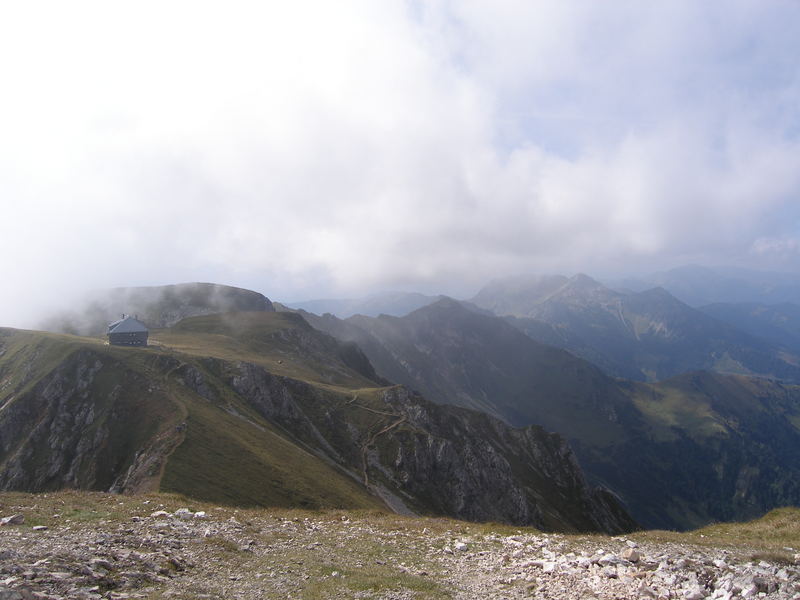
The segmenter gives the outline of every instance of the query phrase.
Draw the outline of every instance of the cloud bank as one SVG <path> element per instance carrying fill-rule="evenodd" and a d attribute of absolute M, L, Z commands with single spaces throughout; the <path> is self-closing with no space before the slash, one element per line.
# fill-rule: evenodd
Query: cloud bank
<path fill-rule="evenodd" d="M 723 3 L 671 2 L 402 2 L 381 2 L 143 2 L 132 5 L 104 2 L 32 2 L 0 7 L 0 206 L 2 210 L 0 324 L 26 324 L 42 306 L 62 304 L 72 292 L 89 288 L 201 280 L 242 285 L 285 300 L 401 287 L 457 293 L 497 275 L 529 271 L 598 271 L 653 270 L 687 262 L 738 264 L 800 270 L 800 79 L 800 3 L 737 1 Z"/>

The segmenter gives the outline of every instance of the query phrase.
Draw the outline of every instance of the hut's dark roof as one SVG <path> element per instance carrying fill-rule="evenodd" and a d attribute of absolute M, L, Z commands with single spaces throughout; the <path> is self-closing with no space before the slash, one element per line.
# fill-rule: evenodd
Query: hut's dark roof
<path fill-rule="evenodd" d="M 114 322 L 109 325 L 108 333 L 127 333 L 148 332 L 147 327 L 141 321 L 129 316 Z"/>

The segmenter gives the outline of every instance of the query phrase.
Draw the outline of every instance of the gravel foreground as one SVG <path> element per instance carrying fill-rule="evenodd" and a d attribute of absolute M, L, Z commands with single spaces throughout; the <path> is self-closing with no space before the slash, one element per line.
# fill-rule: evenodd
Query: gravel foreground
<path fill-rule="evenodd" d="M 738 544 L 714 545 L 669 541 L 645 533 L 622 537 L 551 535 L 499 525 L 480 525 L 441 519 L 413 518 L 367 513 L 246 510 L 198 504 L 172 497 L 128 497 L 94 494 L 0 495 L 0 600 L 72 598 L 79 599 L 167 598 L 182 599 L 342 598 L 442 598 L 665 599 L 800 598 L 800 558 L 790 546 L 773 552 Z"/>

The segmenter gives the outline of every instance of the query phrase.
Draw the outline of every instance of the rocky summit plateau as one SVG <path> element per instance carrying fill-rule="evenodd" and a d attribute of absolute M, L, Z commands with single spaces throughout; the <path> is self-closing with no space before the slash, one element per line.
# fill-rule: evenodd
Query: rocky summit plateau
<path fill-rule="evenodd" d="M 532 598 L 689 600 L 755 598 L 790 600 L 800 595 L 799 512 L 794 509 L 778 510 L 757 521 L 740 525 L 718 525 L 691 533 L 642 532 L 621 536 L 546 534 L 533 529 L 432 518 L 407 517 L 371 511 L 306 511 L 271 509 L 245 509 L 201 503 L 172 495 L 124 496 L 93 493 L 65 492 L 39 495 L 0 493 L 0 511 L 6 524 L 0 525 L 0 597 L 4 600 L 106 599 L 166 599 L 251 600 L 272 598 L 497 599 Z"/>

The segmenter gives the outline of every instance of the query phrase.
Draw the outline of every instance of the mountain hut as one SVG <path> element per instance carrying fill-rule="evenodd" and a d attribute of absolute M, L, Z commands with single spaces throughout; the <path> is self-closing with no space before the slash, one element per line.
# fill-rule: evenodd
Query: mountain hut
<path fill-rule="evenodd" d="M 131 316 L 127 316 L 123 314 L 121 319 L 110 324 L 107 333 L 110 345 L 129 346 L 147 346 L 149 332 L 146 326 L 136 318 Z"/>

